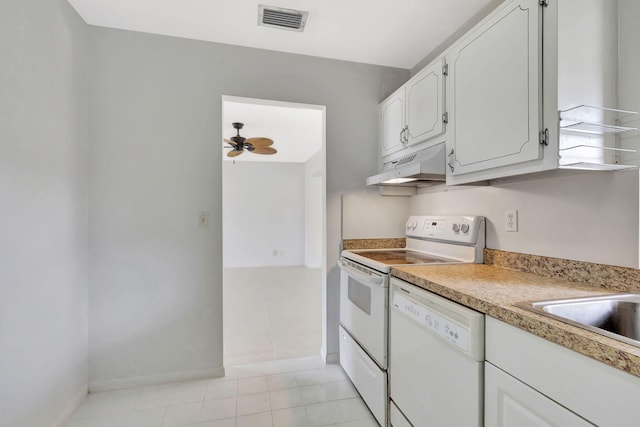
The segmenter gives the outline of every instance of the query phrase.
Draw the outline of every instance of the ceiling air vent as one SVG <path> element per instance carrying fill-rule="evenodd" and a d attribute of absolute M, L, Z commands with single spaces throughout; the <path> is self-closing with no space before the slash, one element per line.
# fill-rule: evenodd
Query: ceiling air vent
<path fill-rule="evenodd" d="M 303 31 L 307 20 L 308 12 L 263 5 L 259 5 L 258 25 L 301 32 Z"/>

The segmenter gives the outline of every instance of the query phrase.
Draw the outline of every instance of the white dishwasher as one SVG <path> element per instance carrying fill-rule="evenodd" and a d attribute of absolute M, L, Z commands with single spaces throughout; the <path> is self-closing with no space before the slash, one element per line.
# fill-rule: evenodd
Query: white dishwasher
<path fill-rule="evenodd" d="M 484 350 L 484 315 L 468 308 L 398 279 L 392 277 L 390 286 L 389 365 L 390 420 L 391 426 L 426 426 L 441 427 L 456 426 L 467 427 L 483 425 L 483 372 Z"/>

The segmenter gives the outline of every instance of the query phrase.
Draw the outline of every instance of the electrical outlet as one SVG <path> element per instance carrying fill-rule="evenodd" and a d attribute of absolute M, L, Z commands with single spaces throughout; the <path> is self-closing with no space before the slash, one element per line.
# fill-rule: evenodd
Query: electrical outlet
<path fill-rule="evenodd" d="M 513 209 L 514 210 L 505 210 L 504 213 L 505 231 L 510 232 L 518 232 L 518 214 L 517 210 Z"/>

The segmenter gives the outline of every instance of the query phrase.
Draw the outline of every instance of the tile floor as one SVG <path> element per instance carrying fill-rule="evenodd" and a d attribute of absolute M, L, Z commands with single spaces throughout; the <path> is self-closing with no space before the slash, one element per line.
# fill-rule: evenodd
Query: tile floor
<path fill-rule="evenodd" d="M 188 426 L 211 427 L 284 427 L 297 426 L 301 427 L 324 426 L 374 427 L 378 425 L 339 365 L 325 365 L 318 356 L 253 363 L 228 367 L 224 378 L 175 383 L 143 388 L 137 388 L 89 394 L 73 415 L 66 427 L 169 427 Z"/>
<path fill-rule="evenodd" d="M 238 268 L 224 270 L 223 304 L 224 310 L 224 350 L 225 366 L 253 362 L 316 355 L 320 354 L 322 334 L 321 321 L 322 317 L 321 270 L 295 266 L 290 267 Z"/>

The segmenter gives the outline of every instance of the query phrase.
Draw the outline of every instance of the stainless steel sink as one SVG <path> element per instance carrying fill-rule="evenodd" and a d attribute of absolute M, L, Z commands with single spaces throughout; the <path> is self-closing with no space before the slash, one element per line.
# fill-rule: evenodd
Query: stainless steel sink
<path fill-rule="evenodd" d="M 606 336 L 640 347 L 640 294 L 615 295 L 557 300 L 517 303 L 516 306 L 581 327 Z"/>

